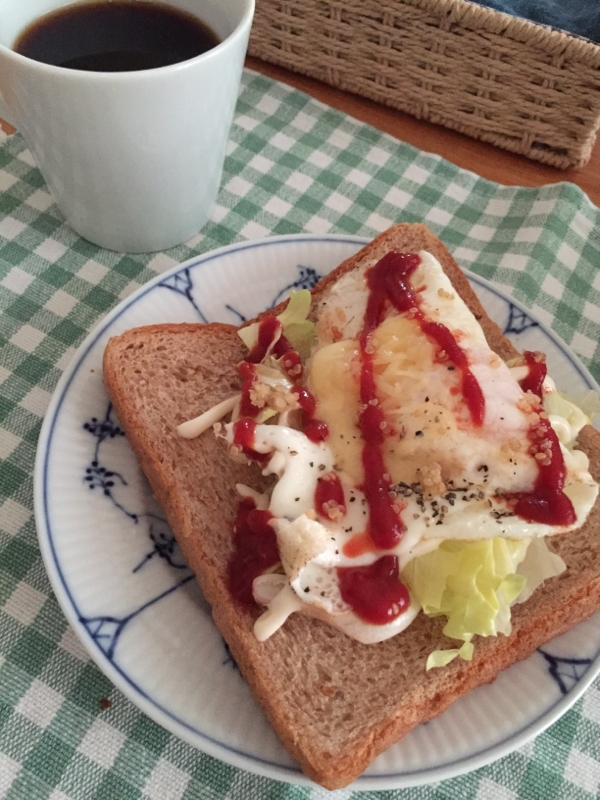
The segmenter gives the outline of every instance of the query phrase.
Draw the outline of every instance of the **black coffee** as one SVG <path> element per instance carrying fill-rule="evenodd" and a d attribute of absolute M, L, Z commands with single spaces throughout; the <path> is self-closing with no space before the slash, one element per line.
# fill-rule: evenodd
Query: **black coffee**
<path fill-rule="evenodd" d="M 107 72 L 118 72 L 149 69 L 170 65 L 195 57 L 216 46 L 220 41 L 210 28 L 191 14 L 165 4 L 135 0 L 102 0 L 94 2 L 75 3 L 44 15 L 25 29 L 12 47 L 19 54 L 44 63 L 74 69 Z"/>

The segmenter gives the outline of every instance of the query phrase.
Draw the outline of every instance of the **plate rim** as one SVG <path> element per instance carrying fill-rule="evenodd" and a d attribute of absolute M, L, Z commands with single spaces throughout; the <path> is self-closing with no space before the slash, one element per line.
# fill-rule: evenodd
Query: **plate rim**
<path fill-rule="evenodd" d="M 34 470 L 34 512 L 38 541 L 45 568 L 62 611 L 93 662 L 129 700 L 148 716 L 175 736 L 206 754 L 258 775 L 299 785 L 318 786 L 303 774 L 296 765 L 287 767 L 240 751 L 234 747 L 214 740 L 177 716 L 148 694 L 101 650 L 81 623 L 74 600 L 62 573 L 51 535 L 46 480 L 46 474 L 53 434 L 61 406 L 86 357 L 109 327 L 141 298 L 170 277 L 186 269 L 199 267 L 235 252 L 268 246 L 304 242 L 363 245 L 372 240 L 368 237 L 346 234 L 312 234 L 301 233 L 274 236 L 237 242 L 196 255 L 157 275 L 119 303 L 97 322 L 81 343 L 58 381 L 45 414 L 38 441 Z M 559 718 L 581 697 L 600 671 L 600 651 L 575 686 L 553 705 L 519 731 L 477 753 L 431 768 L 399 773 L 359 776 L 351 786 L 357 790 L 400 789 L 452 778 L 489 764 L 515 750 L 543 732 Z M 598 389 L 598 384 L 585 365 L 557 334 L 530 309 L 499 286 L 469 269 L 463 269 L 470 281 L 480 285 L 527 315 L 568 359 L 591 388 Z"/>

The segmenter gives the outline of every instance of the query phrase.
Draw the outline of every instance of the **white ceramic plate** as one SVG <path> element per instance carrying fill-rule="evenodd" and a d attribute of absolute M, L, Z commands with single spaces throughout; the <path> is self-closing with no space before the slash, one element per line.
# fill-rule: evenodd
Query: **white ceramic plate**
<path fill-rule="evenodd" d="M 184 740 L 225 762 L 268 777 L 299 783 L 308 782 L 279 743 L 240 676 L 211 620 L 209 608 L 188 571 L 110 408 L 101 380 L 102 351 L 109 337 L 138 325 L 172 321 L 223 321 L 236 323 L 281 300 L 292 287 L 312 287 L 318 278 L 358 250 L 364 240 L 349 236 L 286 236 L 235 245 L 197 257 L 148 283 L 118 306 L 87 338 L 58 385 L 41 432 L 35 475 L 36 518 L 43 557 L 59 603 L 92 657 L 117 687 L 154 720 Z M 600 613 L 500 675 L 493 684 L 473 691 L 435 720 L 420 727 L 379 757 L 354 786 L 360 789 L 398 788 L 447 778 L 481 766 L 517 748 L 551 724 L 573 704 L 600 670 Z M 560 388 L 576 394 L 596 386 L 588 372 L 558 339 L 526 311 L 480 277 L 470 277 L 487 311 L 520 348 L 547 352 L 549 371 Z"/>

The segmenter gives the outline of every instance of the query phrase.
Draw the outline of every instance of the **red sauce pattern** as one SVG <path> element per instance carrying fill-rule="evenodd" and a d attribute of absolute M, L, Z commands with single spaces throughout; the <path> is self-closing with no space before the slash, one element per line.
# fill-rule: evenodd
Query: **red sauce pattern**
<path fill-rule="evenodd" d="M 528 368 L 528 375 L 519 383 L 524 392 L 530 391 L 539 398 L 542 398 L 542 386 L 547 374 L 547 369 L 544 357 L 541 354 L 530 351 L 524 351 L 523 357 Z"/>
<path fill-rule="evenodd" d="M 302 373 L 301 359 L 283 333 L 283 325 L 276 317 L 268 315 L 259 322 L 256 343 L 245 360 L 254 364 L 261 363 L 268 354 L 279 360 L 284 372 L 295 380 L 299 380 Z"/>
<path fill-rule="evenodd" d="M 338 519 L 342 517 L 346 514 L 345 498 L 343 488 L 337 473 L 331 472 L 318 479 L 315 494 L 315 511 L 322 517 L 326 519 Z"/>
<path fill-rule="evenodd" d="M 384 320 L 390 304 L 400 313 L 410 314 L 418 323 L 426 337 L 439 346 L 439 357 L 450 362 L 460 371 L 462 378 L 462 393 L 474 424 L 480 426 L 483 422 L 485 407 L 483 393 L 469 366 L 467 358 L 451 331 L 443 324 L 427 320 L 420 307 L 418 293 L 410 285 L 410 278 L 421 262 L 420 255 L 390 252 L 366 273 L 369 294 L 363 326 L 359 339 L 361 358 L 360 391 L 361 409 L 359 416 L 359 426 L 364 439 L 362 458 L 365 478 L 363 489 L 369 505 L 371 537 L 381 549 L 390 549 L 399 542 L 404 530 L 404 526 L 394 508 L 394 499 L 390 494 L 390 480 L 385 468 L 382 450 L 385 422 L 384 415 L 378 403 L 370 338 Z"/>
<path fill-rule="evenodd" d="M 421 262 L 418 254 L 407 254 L 392 252 L 383 257 L 368 274 L 368 281 L 371 292 L 365 320 L 365 329 L 371 332 L 384 320 L 387 301 L 401 313 L 408 313 L 418 322 L 425 336 L 439 346 L 438 356 L 440 360 L 449 362 L 460 371 L 462 379 L 462 393 L 473 422 L 477 426 L 481 426 L 484 418 L 485 406 L 483 393 L 470 368 L 467 357 L 451 331 L 441 323 L 427 320 L 420 307 L 418 293 L 410 286 L 409 279 Z"/>
<path fill-rule="evenodd" d="M 285 354 L 280 357 L 278 362 L 281 368 L 292 381 L 299 381 L 302 377 L 303 371 L 301 358 L 297 350 L 289 349 Z"/>
<path fill-rule="evenodd" d="M 257 406 L 255 406 L 250 398 L 250 394 L 254 385 L 257 380 L 257 376 L 255 366 L 251 363 L 244 361 L 238 365 L 238 370 L 242 377 L 242 381 L 240 407 L 240 416 L 245 417 L 254 418 L 259 414 L 260 410 Z"/>
<path fill-rule="evenodd" d="M 280 356 L 291 347 L 283 335 L 283 327 L 281 322 L 274 316 L 265 316 L 259 323 L 256 343 L 245 360 L 251 363 L 261 363 L 270 351 L 274 354 L 275 348 L 281 349 Z"/>
<path fill-rule="evenodd" d="M 329 433 L 328 426 L 322 421 L 315 418 L 314 415 L 316 408 L 316 401 L 311 392 L 304 387 L 294 386 L 291 391 L 296 397 L 298 403 L 302 411 L 302 423 L 303 431 L 309 440 L 316 443 L 323 441 L 328 437 Z"/>
<path fill-rule="evenodd" d="M 473 422 L 477 427 L 483 424 L 485 408 L 483 393 L 469 366 L 467 358 L 451 331 L 443 324 L 427 320 L 420 307 L 418 293 L 410 285 L 410 278 L 421 262 L 419 254 L 393 253 L 386 254 L 366 275 L 369 295 L 359 342 L 361 356 L 359 425 L 364 441 L 362 460 L 364 475 L 363 489 L 369 508 L 369 528 L 365 538 L 382 550 L 391 549 L 401 540 L 405 527 L 395 506 L 395 499 L 391 491 L 391 480 L 385 468 L 382 446 L 384 440 L 385 418 L 377 397 L 371 338 L 376 329 L 384 320 L 390 304 L 400 313 L 409 314 L 419 325 L 425 336 L 439 347 L 438 358 L 452 364 L 461 373 L 461 391 Z M 338 569 L 342 596 L 360 618 L 374 624 L 385 624 L 400 615 L 410 604 L 408 590 L 400 583 L 398 559 L 394 556 L 384 556 L 368 567 Z"/>
<path fill-rule="evenodd" d="M 515 514 L 527 522 L 559 526 L 567 526 L 576 523 L 576 515 L 572 503 L 563 490 L 566 476 L 566 467 L 558 438 L 549 421 L 544 414 L 529 430 L 530 451 L 534 457 L 538 454 L 542 457 L 537 459 L 538 473 L 533 491 L 526 494 L 516 495 L 517 500 L 514 510 Z M 531 391 L 538 397 L 542 397 L 542 385 L 547 373 L 546 364 L 535 353 L 527 352 L 523 355 L 529 368 L 528 375 L 519 383 L 524 391 Z M 536 410 L 538 414 L 544 412 L 541 403 Z"/>
<path fill-rule="evenodd" d="M 241 449 L 241 450 L 247 458 L 262 464 L 269 460 L 270 456 L 268 453 L 264 454 L 259 452 L 254 449 L 256 424 L 252 419 L 246 418 L 240 418 L 233 426 L 233 444 Z"/>
<path fill-rule="evenodd" d="M 353 535 L 343 546 L 343 554 L 349 558 L 355 558 L 369 552 L 376 553 L 380 551 L 371 537 L 370 532 L 367 530 Z"/>
<path fill-rule="evenodd" d="M 359 618 L 368 623 L 382 625 L 394 620 L 410 606 L 410 598 L 407 588 L 399 581 L 399 567 L 398 558 L 393 555 L 384 555 L 372 564 L 358 567 L 343 567 L 337 569 L 342 599 L 348 604 Z"/>
<path fill-rule="evenodd" d="M 234 527 L 234 552 L 229 563 L 229 587 L 234 598 L 247 605 L 254 605 L 252 586 L 254 580 L 280 561 L 275 531 L 269 523 L 273 516 L 269 511 L 256 509 L 254 501 L 250 498 L 244 498 L 240 501 Z"/>

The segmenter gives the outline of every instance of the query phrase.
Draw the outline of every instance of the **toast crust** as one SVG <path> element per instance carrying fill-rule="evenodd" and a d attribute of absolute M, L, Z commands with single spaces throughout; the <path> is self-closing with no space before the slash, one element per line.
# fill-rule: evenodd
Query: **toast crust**
<path fill-rule="evenodd" d="M 187 560 L 213 610 L 213 616 L 242 673 L 283 744 L 309 777 L 331 790 L 345 786 L 361 774 L 375 757 L 419 724 L 442 713 L 457 697 L 494 679 L 500 671 L 531 655 L 538 647 L 591 615 L 600 605 L 600 511 L 598 503 L 580 531 L 551 537 L 554 548 L 568 565 L 566 572 L 542 585 L 527 602 L 512 608 L 513 633 L 508 637 L 478 638 L 472 663 L 456 659 L 442 670 L 424 671 L 427 654 L 449 643 L 442 633 L 443 622 L 420 615 L 404 633 L 375 645 L 363 645 L 324 623 L 295 614 L 267 642 L 257 642 L 252 629 L 259 610 L 250 610 L 234 602 L 228 589 L 227 564 L 232 550 L 231 531 L 238 501 L 232 486 L 240 481 L 260 489 L 264 481 L 258 470 L 231 462 L 222 443 L 210 434 L 190 441 L 177 436 L 176 426 L 238 391 L 240 382 L 236 366 L 246 352 L 233 326 L 214 323 L 157 325 L 134 329 L 110 340 L 104 355 L 104 382 L 118 417 Z M 464 274 L 443 244 L 422 225 L 400 224 L 385 232 L 322 280 L 312 293 L 318 302 L 341 275 L 362 264 L 375 261 L 391 250 L 432 252 L 481 325 L 491 347 L 506 360 L 518 353 L 487 315 Z M 579 446 L 589 455 L 591 475 L 600 482 L 600 434 L 589 426 L 580 433 Z"/>

